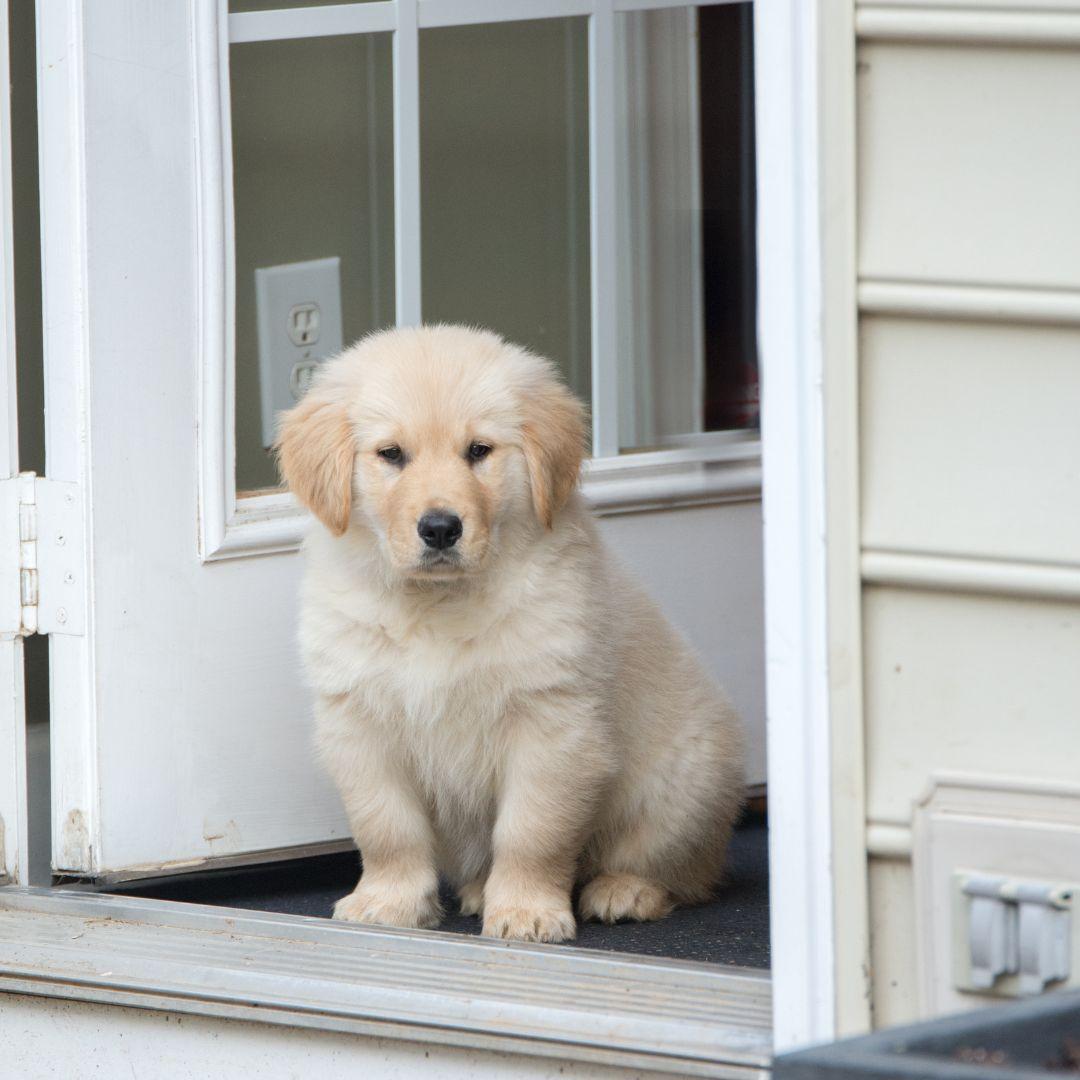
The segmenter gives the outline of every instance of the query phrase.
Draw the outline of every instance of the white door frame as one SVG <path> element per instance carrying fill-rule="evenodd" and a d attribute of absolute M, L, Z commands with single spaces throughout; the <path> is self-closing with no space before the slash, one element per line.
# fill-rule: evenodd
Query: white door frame
<path fill-rule="evenodd" d="M 853 279 L 849 238 L 843 222 L 851 217 L 853 197 L 851 90 L 823 60 L 824 51 L 852 43 L 850 0 L 758 0 L 755 14 L 759 198 L 759 282 L 764 432 L 771 874 L 776 1049 L 829 1039 L 867 1021 L 860 965 L 866 942 L 865 865 L 858 702 L 857 615 L 850 614 L 857 591 L 848 557 L 856 495 L 851 469 L 825 469 L 839 452 L 854 462 L 850 402 L 854 381 L 847 286 Z M 45 292 L 46 374 L 51 393 L 79 399 L 85 392 L 86 339 L 85 252 L 59 243 L 81 232 L 72 223 L 84 209 L 83 164 L 71 151 L 80 145 L 82 74 L 77 65 L 53 63 L 79 35 L 81 1 L 65 0 L 63 14 L 45 20 L 53 30 L 42 42 L 39 62 L 42 115 L 57 118 L 56 130 L 42 130 L 44 256 L 51 264 Z M 49 426 L 49 469 L 53 479 L 86 482 L 84 433 Z M 52 650 L 73 650 L 75 663 L 92 665 L 90 636 L 52 639 Z M 829 658 L 847 640 L 847 683 Z M 75 714 L 91 707 L 87 701 L 56 700 L 53 705 Z M 91 782 L 81 798 L 92 814 L 98 797 Z M 834 412 L 832 388 L 838 387 L 848 412 Z M 85 510 L 89 525 L 93 504 L 86 491 Z M 53 774 L 61 787 L 71 779 Z M 842 794 L 843 813 L 833 813 Z"/>

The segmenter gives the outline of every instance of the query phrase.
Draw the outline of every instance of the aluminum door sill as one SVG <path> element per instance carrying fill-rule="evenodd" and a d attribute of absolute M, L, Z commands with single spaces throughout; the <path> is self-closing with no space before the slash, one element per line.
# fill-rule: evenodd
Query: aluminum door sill
<path fill-rule="evenodd" d="M 742 1078 L 767 1076 L 771 1057 L 771 991 L 768 972 L 614 953 L 336 923 L 323 919 L 73 891 L 9 886 L 0 890 L 0 991 L 21 993 L 496 1050 L 699 1076 Z"/>

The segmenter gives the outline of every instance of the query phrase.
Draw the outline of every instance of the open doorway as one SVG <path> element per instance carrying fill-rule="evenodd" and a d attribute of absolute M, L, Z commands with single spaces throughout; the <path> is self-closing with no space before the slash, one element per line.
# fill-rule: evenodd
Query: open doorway
<path fill-rule="evenodd" d="M 750 735 L 749 805 L 732 847 L 725 884 L 715 901 L 655 924 L 583 927 L 578 946 L 760 968 L 769 967 L 768 862 L 765 811 L 763 618 L 756 355 L 753 34 L 750 3 L 618 13 L 615 20 L 614 98 L 618 307 L 615 357 L 598 362 L 591 314 L 589 45 L 584 18 L 555 18 L 421 30 L 419 42 L 421 187 L 424 227 L 424 318 L 483 322 L 553 357 L 597 418 L 594 498 L 607 539 L 638 574 L 735 699 Z M 395 318 L 392 59 L 386 35 L 266 34 L 254 19 L 239 26 L 229 50 L 235 227 L 235 459 L 237 500 L 264 497 L 276 484 L 265 413 L 276 404 L 273 368 L 260 341 L 259 274 L 269 269 L 337 260 L 341 343 Z M 208 858 L 192 873 L 155 874 L 150 867 L 83 874 L 58 864 L 56 880 L 147 897 L 324 917 L 355 881 L 358 857 L 338 840 L 272 852 Z M 20 394 L 26 467 L 44 470 L 37 244 L 37 171 L 31 21 L 18 4 L 12 10 L 17 197 L 20 333 Z M 30 645 L 32 844 L 39 883 L 49 859 L 47 656 L 40 636 Z M 707 481 L 681 496 L 674 468 L 688 464 Z M 661 497 L 626 497 L 625 484 L 645 475 Z M 510 247 L 492 238 L 492 221 L 517 223 Z M 476 920 L 451 917 L 443 929 L 476 934 Z M 232 14 L 252 15 L 282 5 L 232 4 Z M 340 171 L 326 168 L 332 142 L 343 142 Z M 740 469 L 735 483 L 708 476 L 734 462 Z M 317 191 L 320 215 L 295 203 Z M 456 75 L 464 63 L 475 76 L 466 89 Z M 508 277 L 524 287 L 499 288 Z"/>
<path fill-rule="evenodd" d="M 625 456 L 733 448 L 750 460 L 758 434 L 752 21 L 750 4 L 621 13 L 616 19 L 618 253 L 619 257 L 618 449 Z M 429 320 L 481 322 L 554 357 L 577 394 L 603 410 L 605 372 L 590 363 L 588 44 L 584 19 L 555 18 L 420 31 L 420 122 L 424 317 Z M 266 410 L 276 402 L 259 281 L 268 272 L 320 273 L 331 262 L 344 303 L 323 353 L 393 319 L 392 166 L 392 60 L 387 40 L 332 37 L 259 38 L 259 23 L 247 21 L 230 49 L 236 238 L 236 485 L 256 498 L 277 486 Z M 750 803 L 732 846 L 724 887 L 712 903 L 679 911 L 659 924 L 581 927 L 576 946 L 768 968 L 768 868 L 764 790 L 764 691 L 759 492 L 703 495 L 676 508 L 598 505 L 607 539 L 632 566 L 737 699 L 750 732 Z M 355 882 L 359 859 L 349 852 L 123 886 L 127 894 L 324 917 Z M 714 538 L 702 556 L 672 565 L 670 547 L 689 551 L 702 531 Z M 328 142 L 346 135 L 350 147 L 337 172 L 326 170 Z M 450 916 L 441 929 L 476 934 L 477 919 Z M 314 219 L 302 207 L 316 190 L 323 212 Z M 360 174 L 366 186 L 361 198 L 346 180 Z M 256 13 L 264 5 L 245 3 L 233 13 Z M 463 65 L 473 74 L 467 86 L 458 77 Z"/>

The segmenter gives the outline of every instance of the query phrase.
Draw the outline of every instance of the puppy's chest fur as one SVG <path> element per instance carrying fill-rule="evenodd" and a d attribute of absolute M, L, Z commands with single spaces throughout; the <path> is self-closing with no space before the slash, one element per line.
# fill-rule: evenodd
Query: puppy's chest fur
<path fill-rule="evenodd" d="M 380 727 L 388 744 L 395 747 L 435 807 L 486 815 L 494 795 L 509 742 L 529 719 L 529 700 L 573 681 L 578 686 L 590 652 L 581 598 L 556 600 L 559 582 L 548 582 L 542 589 L 523 579 L 514 590 L 374 599 L 351 594 L 332 605 L 312 605 L 305 620 L 304 641 L 310 671 L 321 692 L 346 695 L 356 704 L 355 723 Z"/>

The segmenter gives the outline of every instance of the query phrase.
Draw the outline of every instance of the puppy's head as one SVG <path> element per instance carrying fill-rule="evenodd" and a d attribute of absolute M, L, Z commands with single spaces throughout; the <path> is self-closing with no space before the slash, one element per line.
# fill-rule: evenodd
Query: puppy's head
<path fill-rule="evenodd" d="M 305 398 L 282 417 L 278 442 L 279 462 L 286 484 L 333 535 L 341 536 L 351 529 L 369 529 L 379 538 L 381 550 L 394 574 L 413 579 L 448 580 L 481 571 L 507 530 L 523 536 L 551 527 L 578 480 L 585 435 L 584 410 L 547 362 L 486 332 L 448 325 L 377 333 L 325 364 Z"/>

